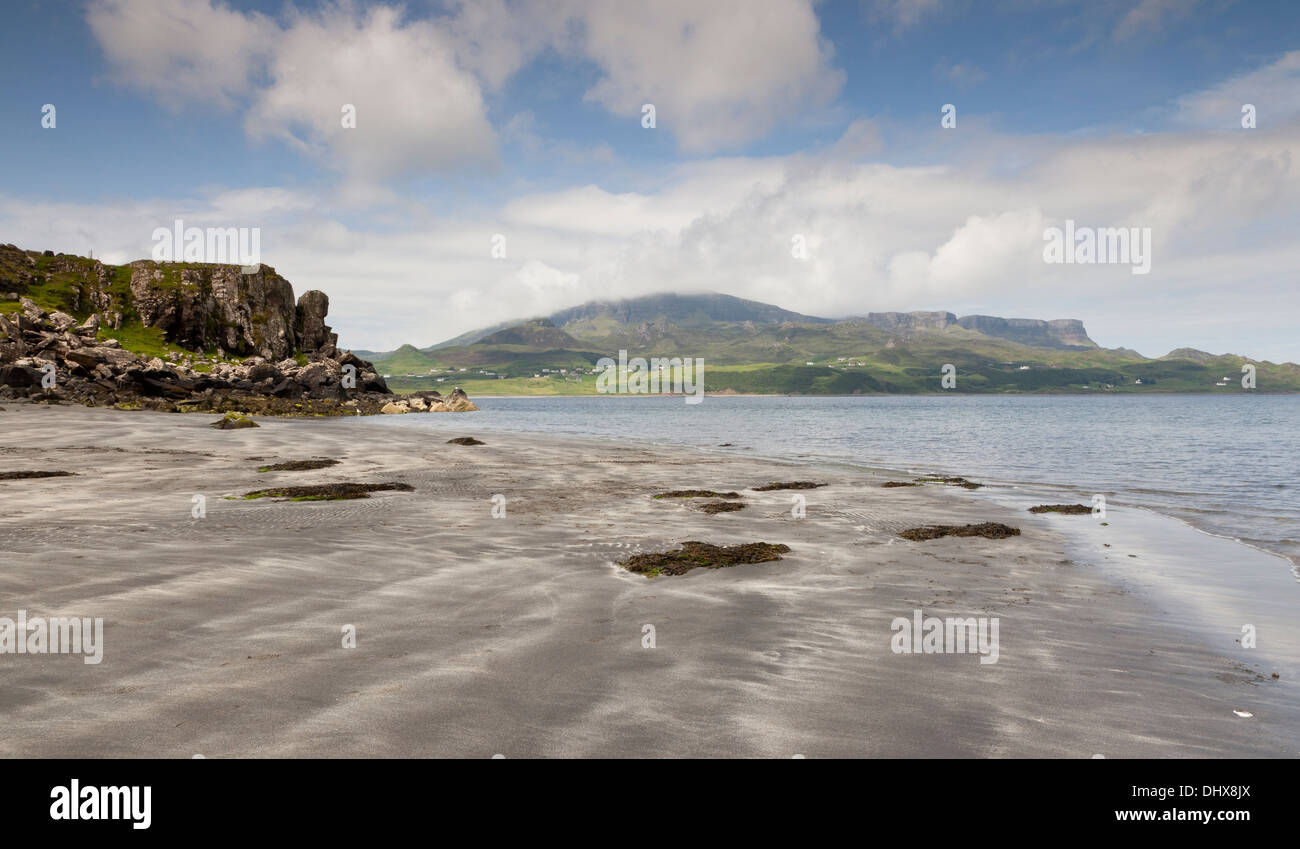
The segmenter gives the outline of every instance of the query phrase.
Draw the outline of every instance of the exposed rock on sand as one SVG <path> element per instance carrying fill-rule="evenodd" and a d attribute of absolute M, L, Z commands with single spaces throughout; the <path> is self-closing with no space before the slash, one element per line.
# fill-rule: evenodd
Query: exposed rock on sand
<path fill-rule="evenodd" d="M 244 414 L 236 412 L 228 412 L 223 418 L 211 423 L 211 427 L 224 430 L 235 429 L 255 428 L 259 426 L 256 422 Z"/>
<path fill-rule="evenodd" d="M 946 536 L 972 537 L 976 536 L 992 539 L 1002 539 L 1020 534 L 1020 529 L 1000 523 L 987 522 L 979 524 L 926 526 L 908 529 L 900 532 L 899 536 L 909 540 L 918 541 L 931 540 Z"/>
<path fill-rule="evenodd" d="M 474 411 L 478 409 L 458 386 L 449 396 L 443 397 L 437 391 L 426 391 L 412 394 L 384 404 L 380 412 L 386 414 L 401 414 L 415 412 L 459 412 Z"/>
<path fill-rule="evenodd" d="M 448 440 L 447 444 L 463 445 L 465 446 L 484 445 L 486 443 L 473 437 L 460 437 Z"/>
<path fill-rule="evenodd" d="M 695 568 L 705 568 L 712 569 L 728 567 L 744 563 L 757 563 L 781 560 L 780 555 L 792 551 L 787 545 L 758 542 L 726 546 L 718 546 L 696 541 L 682 542 L 680 549 L 673 551 L 639 554 L 620 562 L 621 566 L 630 571 L 652 577 L 659 575 L 680 575 Z"/>
<path fill-rule="evenodd" d="M 9 471 L 7 472 L 0 472 L 0 480 L 11 480 L 43 478 L 67 476 L 71 476 L 75 473 L 64 471 Z"/>
<path fill-rule="evenodd" d="M 242 413 L 232 411 L 225 414 L 223 418 L 211 423 L 211 427 L 224 430 L 235 429 L 255 428 L 260 426 L 254 420 Z"/>

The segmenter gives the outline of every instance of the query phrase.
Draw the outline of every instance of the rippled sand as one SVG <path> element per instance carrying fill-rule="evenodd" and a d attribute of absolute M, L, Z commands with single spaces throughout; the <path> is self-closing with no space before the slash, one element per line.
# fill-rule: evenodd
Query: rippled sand
<path fill-rule="evenodd" d="M 1070 561 L 1049 520 L 996 505 L 978 493 L 935 486 L 881 489 L 882 478 L 727 456 L 475 431 L 477 413 L 440 415 L 435 436 L 353 420 L 263 420 L 256 430 L 214 431 L 210 417 L 10 404 L 0 415 L 0 471 L 60 469 L 77 476 L 0 482 L 0 614 L 103 616 L 106 646 L 99 666 L 68 656 L 0 654 L 0 755 L 116 757 L 409 756 L 994 756 L 1105 757 L 1296 756 L 1300 709 L 1248 669 L 1165 626 L 1161 612 L 1091 568 Z M 893 654 L 889 622 L 918 608 L 934 616 L 999 617 L 999 661 L 982 665 L 974 654 Z M 649 580 L 621 570 L 614 560 L 686 541 L 786 543 L 793 551 L 779 561 Z M 383 492 L 363 500 L 309 503 L 225 499 L 257 488 L 344 481 L 409 483 L 414 492 Z M 918 524 L 1000 521 L 1022 528 L 1018 538 L 903 541 L 896 532 Z M 687 487 L 742 491 L 747 509 L 712 516 L 651 494 Z M 768 481 L 809 479 L 831 484 L 805 493 L 807 518 L 792 518 L 793 492 L 750 490 Z M 313 471 L 258 473 L 262 464 L 333 457 L 340 465 Z M 452 436 L 480 436 L 484 446 L 445 445 Z M 195 494 L 206 498 L 206 517 L 191 518 Z M 493 495 L 505 495 L 506 517 L 493 518 Z M 654 625 L 656 647 L 643 648 L 644 625 Z M 356 648 L 341 646 L 347 625 L 355 626 Z"/>

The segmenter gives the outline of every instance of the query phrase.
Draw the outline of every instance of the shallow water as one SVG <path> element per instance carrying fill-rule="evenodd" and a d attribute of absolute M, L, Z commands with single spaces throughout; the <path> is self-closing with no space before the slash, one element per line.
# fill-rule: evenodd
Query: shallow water
<path fill-rule="evenodd" d="M 481 412 L 472 416 L 388 416 L 373 420 L 382 425 L 474 433 L 495 430 L 584 435 L 636 441 L 921 472 L 944 471 L 981 481 L 1054 491 L 1088 504 L 1092 494 L 1104 494 L 1109 503 L 1141 506 L 1187 521 L 1195 527 L 1286 556 L 1300 575 L 1300 488 L 1295 479 L 1300 446 L 1300 396 L 1262 395 L 1115 395 L 1107 396 L 1003 396 L 709 397 L 694 406 L 677 397 L 478 398 Z"/>

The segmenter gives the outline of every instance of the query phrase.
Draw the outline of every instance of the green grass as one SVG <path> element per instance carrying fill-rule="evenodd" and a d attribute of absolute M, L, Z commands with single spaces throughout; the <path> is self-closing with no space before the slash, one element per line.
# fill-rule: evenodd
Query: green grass
<path fill-rule="evenodd" d="M 124 322 L 121 328 L 116 329 L 101 327 L 98 335 L 98 339 L 116 339 L 123 348 L 139 355 L 149 357 L 157 357 L 166 360 L 171 352 L 190 353 L 181 348 L 169 345 L 166 341 L 163 331 L 156 327 L 145 327 L 137 321 L 128 323 Z"/>

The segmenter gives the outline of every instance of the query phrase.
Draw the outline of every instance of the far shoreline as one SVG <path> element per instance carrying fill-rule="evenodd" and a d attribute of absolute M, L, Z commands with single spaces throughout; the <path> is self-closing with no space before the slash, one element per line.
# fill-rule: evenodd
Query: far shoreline
<path fill-rule="evenodd" d="M 1095 391 L 1023 393 L 1001 392 L 980 393 L 946 392 L 922 393 L 790 394 L 727 393 L 704 393 L 703 398 L 745 397 L 750 398 L 880 398 L 897 397 L 920 398 L 943 397 L 1046 397 L 1065 396 L 1094 397 L 1098 396 L 1115 397 L 1181 396 L 1194 397 L 1205 397 L 1294 396 L 1300 393 L 1291 391 L 1259 391 L 1221 393 L 1211 392 L 1164 391 L 1118 392 L 1101 390 Z M 647 393 L 643 394 L 615 393 L 566 394 L 562 393 L 514 394 L 495 394 L 476 392 L 471 398 L 514 398 L 527 399 L 550 398 L 688 398 L 693 396 L 676 393 Z M 415 394 L 426 390 L 413 390 L 409 392 L 395 392 L 400 396 Z"/>

